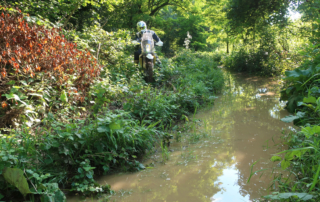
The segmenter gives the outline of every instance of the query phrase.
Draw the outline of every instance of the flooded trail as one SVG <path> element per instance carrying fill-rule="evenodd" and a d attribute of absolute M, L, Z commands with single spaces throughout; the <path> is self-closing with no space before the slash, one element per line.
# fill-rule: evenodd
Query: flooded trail
<path fill-rule="evenodd" d="M 117 194 L 111 197 L 110 201 L 151 202 L 239 202 L 254 201 L 269 193 L 267 189 L 273 179 L 272 170 L 275 166 L 270 160 L 271 156 L 281 150 L 282 144 L 273 145 L 281 142 L 279 138 L 283 129 L 293 128 L 292 124 L 281 123 L 280 119 L 289 114 L 283 108 L 286 103 L 279 102 L 280 81 L 271 78 L 248 77 L 241 74 L 227 74 L 227 90 L 216 99 L 213 107 L 199 112 L 193 118 L 202 120 L 194 123 L 198 126 L 190 124 L 191 132 L 182 135 L 181 141 L 172 140 L 172 144 L 169 148 L 169 159 L 165 164 L 161 162 L 163 158 L 161 150 L 151 155 L 144 163 L 148 169 L 134 173 L 122 173 L 103 177 L 97 181 L 102 184 L 108 183 Z M 256 162 L 252 171 L 267 169 L 261 177 L 262 172 L 253 175 L 249 183 L 246 182 L 250 176 L 252 164 Z M 67 201 L 79 201 L 76 197 Z"/>

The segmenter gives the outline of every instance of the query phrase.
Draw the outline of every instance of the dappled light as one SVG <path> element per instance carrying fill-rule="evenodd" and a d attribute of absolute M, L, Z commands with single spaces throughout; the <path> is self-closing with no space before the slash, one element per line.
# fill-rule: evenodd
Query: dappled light
<path fill-rule="evenodd" d="M 35 202 L 100 201 L 189 202 L 274 201 L 319 201 L 320 151 L 320 28 L 319 14 L 320 0 L 194 0 L 190 1 L 168 0 L 49 0 L 5 0 L 0 3 L 0 201 L 20 202 L 25 201 Z"/>

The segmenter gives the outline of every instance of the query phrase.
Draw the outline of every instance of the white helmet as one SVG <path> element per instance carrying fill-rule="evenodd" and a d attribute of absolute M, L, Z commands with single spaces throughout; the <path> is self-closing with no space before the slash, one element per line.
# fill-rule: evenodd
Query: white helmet
<path fill-rule="evenodd" d="M 145 22 L 144 21 L 140 21 L 137 23 L 137 27 L 138 31 L 146 30 L 147 28 L 147 26 Z"/>

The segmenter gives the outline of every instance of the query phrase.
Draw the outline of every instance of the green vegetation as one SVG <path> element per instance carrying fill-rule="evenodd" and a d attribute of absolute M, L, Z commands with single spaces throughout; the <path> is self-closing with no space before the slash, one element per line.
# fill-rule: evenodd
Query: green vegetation
<path fill-rule="evenodd" d="M 223 75 L 218 66 L 221 56 L 213 53 L 197 52 L 181 47 L 178 53 L 170 59 L 162 57 L 162 65 L 155 70 L 155 82 L 151 84 L 145 83 L 142 69 L 133 64 L 133 46 L 130 41 L 133 32 L 123 29 L 107 33 L 99 23 L 77 29 L 55 29 L 62 24 L 68 25 L 69 15 L 73 15 L 67 7 L 59 8 L 60 4 L 53 4 L 58 13 L 42 13 L 32 6 L 39 2 L 19 2 L 30 5 L 24 9 L 33 13 L 44 15 L 40 17 L 29 16 L 18 10 L 2 6 L 1 26 L 8 27 L 0 32 L 1 43 L 0 47 L 1 59 L 0 64 L 1 78 L 0 117 L 1 121 L 0 158 L 0 199 L 7 201 L 20 201 L 24 199 L 34 201 L 66 201 L 63 191 L 75 192 L 84 195 L 112 193 L 109 185 L 102 186 L 95 182 L 94 176 L 120 171 L 137 171 L 145 168 L 139 161 L 146 151 L 151 150 L 168 135 L 167 131 L 201 106 L 213 103 L 215 93 L 221 91 L 224 83 Z M 168 146 L 163 144 L 164 160 L 168 158 Z M 82 2 L 79 6 L 99 6 L 88 2 Z M 60 19 L 61 15 L 59 12 L 66 13 L 67 17 Z"/>
<path fill-rule="evenodd" d="M 288 145 L 290 149 L 279 153 L 270 160 L 275 161 L 281 161 L 281 167 L 284 169 L 290 168 L 290 173 L 295 177 L 293 181 L 279 177 L 275 180 L 281 185 L 280 188 L 281 194 L 267 196 L 270 198 L 277 199 L 286 199 L 291 197 L 292 192 L 297 192 L 301 194 L 296 199 L 292 199 L 292 201 L 306 200 L 312 200 L 316 201 L 319 197 L 319 158 L 320 160 L 319 151 L 320 146 L 319 143 L 319 108 L 320 104 L 319 99 L 319 59 L 318 61 L 319 52 L 313 43 L 311 44 L 304 53 L 308 58 L 300 67 L 294 70 L 286 72 L 286 77 L 284 78 L 285 84 L 280 98 L 288 101 L 287 106 L 288 111 L 295 114 L 283 118 L 282 121 L 287 122 L 294 121 L 294 124 L 301 126 L 301 131 L 285 134 L 285 141 Z M 284 157 L 280 157 L 282 153 L 285 153 Z"/>
<path fill-rule="evenodd" d="M 139 161 L 144 153 L 157 145 L 161 145 L 163 161 L 168 160 L 168 149 L 165 143 L 171 136 L 167 133 L 178 121 L 188 121 L 188 116 L 204 105 L 213 104 L 215 95 L 223 90 L 224 78 L 219 65 L 236 72 L 245 72 L 262 76 L 285 75 L 281 99 L 288 101 L 287 108 L 293 115 L 283 118 L 285 122 L 293 122 L 303 128 L 300 132 L 286 134 L 285 139 L 290 148 L 283 157 L 277 154 L 272 160 L 281 160 L 282 169 L 289 168 L 296 178 L 293 182 L 277 178 L 280 193 L 266 198 L 284 200 L 318 199 L 319 187 L 319 139 L 320 100 L 319 1 L 271 0 L 201 0 L 189 1 L 167 0 L 148 1 L 144 0 L 104 0 L 100 1 L 78 0 L 43 1 L 39 0 L 7 0 L 0 5 L 0 183 L 0 200 L 13 201 L 29 200 L 36 201 L 66 201 L 62 191 L 77 192 L 86 195 L 112 192 L 109 186 L 101 186 L 95 182 L 94 176 L 119 171 L 137 171 L 145 168 Z M 131 41 L 135 34 L 136 23 L 141 20 L 147 22 L 148 27 L 156 32 L 164 43 L 162 48 L 156 47 L 162 62 L 154 71 L 154 83 L 145 83 L 143 69 L 133 63 L 134 46 Z M 289 10 L 298 11 L 303 17 L 293 20 L 289 15 Z M 201 136 L 193 131 L 189 142 L 197 142 Z M 181 136 L 177 134 L 175 139 L 179 140 Z"/>
<path fill-rule="evenodd" d="M 319 162 L 320 158 L 319 153 L 319 118 L 320 95 L 319 88 L 319 70 L 320 59 L 319 46 L 319 34 L 318 30 L 319 24 L 317 7 L 319 6 L 319 2 L 313 1 L 309 3 L 306 1 L 298 5 L 299 10 L 303 15 L 302 22 L 300 28 L 301 32 L 307 37 L 304 45 L 298 48 L 300 57 L 298 57 L 301 61 L 296 69 L 286 68 L 292 71 L 286 71 L 283 79 L 284 83 L 283 89 L 281 93 L 281 99 L 288 101 L 286 107 L 288 111 L 295 114 L 283 118 L 282 121 L 287 122 L 294 121 L 294 124 L 301 127 L 300 131 L 284 133 L 284 141 L 290 149 L 280 152 L 271 158 L 272 161 L 281 161 L 281 168 L 289 170 L 290 174 L 290 178 L 285 178 L 281 176 L 277 176 L 274 183 L 279 185 L 279 191 L 265 198 L 283 201 L 319 201 L 319 193 L 320 186 L 319 181 L 319 175 L 320 171 Z"/>

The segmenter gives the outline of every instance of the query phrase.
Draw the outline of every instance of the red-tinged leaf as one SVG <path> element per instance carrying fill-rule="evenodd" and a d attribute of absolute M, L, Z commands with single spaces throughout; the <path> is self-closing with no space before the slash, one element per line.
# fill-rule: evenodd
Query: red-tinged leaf
<path fill-rule="evenodd" d="M 7 49 L 9 47 L 9 43 L 7 41 L 6 46 Z"/>
<path fill-rule="evenodd" d="M 2 70 L 1 75 L 4 79 L 5 78 L 7 74 L 4 70 L 3 72 Z"/>
<path fill-rule="evenodd" d="M 8 105 L 4 100 L 1 105 L 3 109 L 7 108 L 8 106 Z"/>
<path fill-rule="evenodd" d="M 19 68 L 19 64 L 18 63 L 14 63 L 14 67 L 16 68 L 17 71 Z"/>

